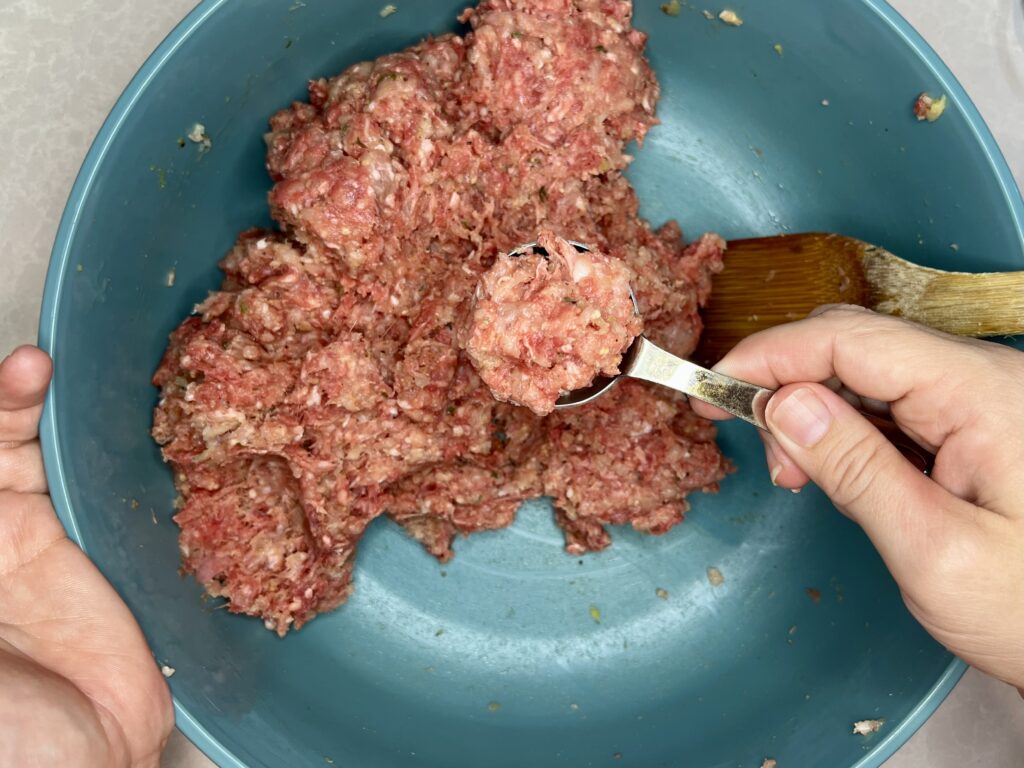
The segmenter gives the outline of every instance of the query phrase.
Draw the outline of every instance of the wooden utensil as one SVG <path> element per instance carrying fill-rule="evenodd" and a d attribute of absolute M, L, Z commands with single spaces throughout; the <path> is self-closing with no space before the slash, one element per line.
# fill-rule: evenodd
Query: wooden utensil
<path fill-rule="evenodd" d="M 724 271 L 714 278 L 710 302 L 703 312 L 705 327 L 698 350 L 689 358 L 702 365 L 711 365 L 746 336 L 769 327 L 805 317 L 816 306 L 834 303 L 858 304 L 883 313 L 899 316 L 954 334 L 976 337 L 1024 334 L 1024 272 L 982 273 L 947 272 L 913 264 L 873 245 L 836 234 L 808 233 L 729 241 Z"/>

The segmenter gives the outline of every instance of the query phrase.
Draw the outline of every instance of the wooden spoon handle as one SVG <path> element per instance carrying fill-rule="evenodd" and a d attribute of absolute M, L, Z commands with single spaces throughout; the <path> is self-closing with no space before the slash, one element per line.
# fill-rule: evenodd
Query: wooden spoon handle
<path fill-rule="evenodd" d="M 901 286 L 898 280 L 886 287 L 885 295 L 878 296 L 874 304 L 878 311 L 900 316 L 952 334 L 977 337 L 1024 334 L 1024 272 L 977 273 L 946 272 L 919 267 L 914 278 Z"/>
<path fill-rule="evenodd" d="M 949 332 L 965 335 L 979 336 L 1016 335 L 1024 333 L 1024 272 L 1009 272 L 971 275 L 951 273 L 933 281 L 925 296 L 925 306 L 930 313 L 938 308 L 955 307 L 959 304 L 960 310 L 949 324 Z"/>

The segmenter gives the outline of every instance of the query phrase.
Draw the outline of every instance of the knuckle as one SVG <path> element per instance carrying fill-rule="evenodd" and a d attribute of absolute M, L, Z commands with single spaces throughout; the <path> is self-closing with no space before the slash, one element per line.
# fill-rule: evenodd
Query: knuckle
<path fill-rule="evenodd" d="M 852 304 L 837 303 L 821 305 L 812 310 L 809 317 L 818 317 L 841 318 L 857 315 L 872 314 L 871 311 L 861 306 Z"/>
<path fill-rule="evenodd" d="M 837 303 L 833 304 L 823 305 L 823 310 L 832 314 L 854 313 L 861 314 L 870 314 L 871 311 L 860 305 L 847 303 Z"/>
<path fill-rule="evenodd" d="M 824 457 L 822 465 L 822 473 L 825 478 L 826 491 L 835 504 L 844 510 L 856 506 L 861 503 L 878 481 L 879 475 L 883 470 L 888 455 L 883 446 L 875 436 L 866 431 L 851 441 L 841 441 L 831 446 Z"/>
<path fill-rule="evenodd" d="M 889 315 L 880 314 L 859 305 L 831 305 L 822 315 L 843 335 L 867 345 L 887 344 L 899 339 L 915 327 L 905 320 Z"/>

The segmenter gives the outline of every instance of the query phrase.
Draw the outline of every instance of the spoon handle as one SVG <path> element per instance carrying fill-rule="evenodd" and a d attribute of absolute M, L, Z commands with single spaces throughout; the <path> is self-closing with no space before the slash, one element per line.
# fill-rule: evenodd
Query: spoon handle
<path fill-rule="evenodd" d="M 636 342 L 636 350 L 623 373 L 628 376 L 664 385 L 715 406 L 766 431 L 765 408 L 774 391 L 757 386 L 707 369 L 664 351 L 644 337 L 639 337 Z"/>
<path fill-rule="evenodd" d="M 642 336 L 636 340 L 636 350 L 623 373 L 628 376 L 664 385 L 715 406 L 766 431 L 765 410 L 768 402 L 775 392 L 707 369 L 666 352 Z M 929 474 L 934 462 L 934 456 L 918 445 L 892 421 L 862 411 L 863 415 L 915 466 L 925 474 Z"/>

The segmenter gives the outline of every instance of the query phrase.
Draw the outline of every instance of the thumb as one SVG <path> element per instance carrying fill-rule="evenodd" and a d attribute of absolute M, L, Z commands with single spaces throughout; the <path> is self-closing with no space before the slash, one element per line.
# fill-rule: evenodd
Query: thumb
<path fill-rule="evenodd" d="M 891 568 L 898 563 L 913 563 L 927 546 L 928 520 L 955 506 L 956 499 L 913 466 L 878 430 L 843 398 L 820 384 L 792 384 L 782 388 L 770 399 L 765 417 L 772 433 L 784 451 L 833 502 L 843 512 L 863 527 Z"/>

